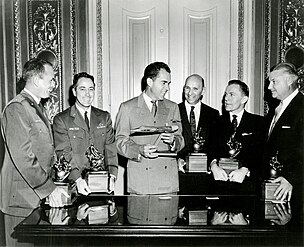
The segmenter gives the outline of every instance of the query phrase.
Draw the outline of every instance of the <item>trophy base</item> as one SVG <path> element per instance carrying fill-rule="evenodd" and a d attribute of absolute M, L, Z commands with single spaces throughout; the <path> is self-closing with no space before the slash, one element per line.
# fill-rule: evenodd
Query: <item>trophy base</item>
<path fill-rule="evenodd" d="M 262 194 L 265 201 L 271 201 L 276 200 L 275 195 L 274 197 L 274 193 L 280 184 L 278 183 L 273 183 L 266 181 L 263 183 L 263 187 Z"/>
<path fill-rule="evenodd" d="M 238 169 L 239 167 L 239 162 L 237 160 L 229 158 L 220 158 L 219 163 L 220 164 L 218 164 L 220 168 L 221 168 L 228 174 L 233 171 Z"/>
<path fill-rule="evenodd" d="M 188 155 L 186 159 L 186 172 L 192 173 L 207 172 L 207 157 L 205 153 L 192 153 Z"/>
<path fill-rule="evenodd" d="M 70 183 L 62 182 L 55 182 L 53 183 L 57 186 L 56 187 L 64 189 L 66 192 L 70 197 L 68 198 L 63 195 L 62 194 L 62 199 L 64 206 L 68 205 L 72 205 L 76 199 L 77 191 L 75 182 L 73 185 L 68 184 Z M 49 199 L 47 196 L 45 203 L 45 204 L 49 204 Z"/>
<path fill-rule="evenodd" d="M 109 173 L 106 171 L 90 171 L 86 173 L 85 179 L 92 193 L 108 193 L 109 191 Z"/>
<path fill-rule="evenodd" d="M 189 211 L 189 225 L 207 225 L 207 220 L 208 210 L 197 210 L 193 211 Z"/>

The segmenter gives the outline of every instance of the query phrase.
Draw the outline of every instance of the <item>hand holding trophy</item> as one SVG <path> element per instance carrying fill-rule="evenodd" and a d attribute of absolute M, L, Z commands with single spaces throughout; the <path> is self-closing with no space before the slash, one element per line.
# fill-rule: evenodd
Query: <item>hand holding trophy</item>
<path fill-rule="evenodd" d="M 62 195 L 62 201 L 64 205 L 71 205 L 73 202 L 75 198 L 76 193 L 76 189 L 75 185 L 71 185 L 68 180 L 68 175 L 69 177 L 72 168 L 69 162 L 67 162 L 63 155 L 53 164 L 52 168 L 54 175 L 53 181 L 57 188 L 62 188 L 66 193 L 69 197 Z M 47 197 L 45 204 L 50 204 L 49 198 Z"/>
<path fill-rule="evenodd" d="M 104 161 L 104 156 L 95 148 L 94 144 L 91 144 L 88 148 L 85 154 L 88 159 L 90 167 L 89 168 L 85 173 L 85 178 L 88 185 L 92 193 L 93 192 L 98 193 L 109 192 L 109 174 L 106 168 Z"/>

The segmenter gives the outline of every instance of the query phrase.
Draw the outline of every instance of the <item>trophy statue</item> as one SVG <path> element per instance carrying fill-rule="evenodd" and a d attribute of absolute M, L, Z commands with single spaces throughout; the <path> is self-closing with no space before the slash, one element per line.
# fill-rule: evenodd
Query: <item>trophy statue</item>
<path fill-rule="evenodd" d="M 186 171 L 191 172 L 207 172 L 207 155 L 203 152 L 203 148 L 205 143 L 205 139 L 201 135 L 201 127 L 195 134 L 193 140 L 194 141 L 193 146 L 193 153 L 191 153 L 187 156 L 186 161 Z"/>
<path fill-rule="evenodd" d="M 266 201 L 269 200 L 275 200 L 274 193 L 279 185 L 279 183 L 274 183 L 270 181 L 273 180 L 280 176 L 283 166 L 278 160 L 278 152 L 276 152 L 276 155 L 270 158 L 269 165 L 269 179 L 265 181 L 264 185 L 265 187 L 263 191 L 264 193 L 263 192 Z"/>
<path fill-rule="evenodd" d="M 106 169 L 104 161 L 104 156 L 95 148 L 93 144 L 91 144 L 88 148 L 85 154 L 89 161 L 90 168 L 85 171 L 85 178 L 90 189 L 92 193 L 97 193 L 108 192 L 109 190 L 109 174 L 107 170 Z"/>
<path fill-rule="evenodd" d="M 76 191 L 76 187 L 75 184 L 71 185 L 68 180 L 68 175 L 69 177 L 72 168 L 69 162 L 67 162 L 63 155 L 53 164 L 52 169 L 54 173 L 54 177 L 53 179 L 54 183 L 56 186 L 64 189 L 70 197 L 68 199 L 64 196 L 62 197 L 64 205 L 71 205 L 75 200 Z M 49 204 L 49 201 L 47 197 L 46 202 L 46 204 Z"/>
<path fill-rule="evenodd" d="M 229 158 L 220 158 L 219 163 L 219 167 L 226 171 L 227 174 L 239 168 L 239 162 L 236 158 L 236 156 L 240 153 L 242 146 L 242 144 L 238 141 L 236 140 L 235 135 L 236 133 L 234 132 L 228 141 L 227 144 L 229 148 L 228 154 L 229 152 Z"/>

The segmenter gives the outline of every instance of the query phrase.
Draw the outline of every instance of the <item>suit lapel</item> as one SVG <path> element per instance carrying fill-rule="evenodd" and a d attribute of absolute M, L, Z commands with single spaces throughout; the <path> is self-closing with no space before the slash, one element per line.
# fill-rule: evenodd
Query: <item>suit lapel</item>
<path fill-rule="evenodd" d="M 269 137 L 269 139 L 274 135 L 282 128 L 283 124 L 284 123 L 285 123 L 287 119 L 291 119 L 293 118 L 289 116 L 293 113 L 293 108 L 294 110 L 297 106 L 297 101 L 300 100 L 301 95 L 300 94 L 302 93 L 298 93 L 292 100 L 286 108 L 280 117 L 277 121 Z"/>
<path fill-rule="evenodd" d="M 99 112 L 95 109 L 97 108 L 91 107 L 91 111 L 90 124 L 90 130 L 92 131 L 96 130 L 96 129 L 100 122 L 100 117 L 99 119 L 100 112 Z"/>
<path fill-rule="evenodd" d="M 181 105 L 180 110 L 180 114 L 182 119 L 183 119 L 185 126 L 186 127 L 182 130 L 187 133 L 188 136 L 192 137 L 191 129 L 188 116 L 187 113 L 184 101 Z"/>
<path fill-rule="evenodd" d="M 83 118 L 80 113 L 77 109 L 75 105 L 74 105 L 71 107 L 70 116 L 74 118 L 73 122 L 79 127 L 80 127 L 85 130 L 88 131 L 87 125 L 86 124 Z"/>

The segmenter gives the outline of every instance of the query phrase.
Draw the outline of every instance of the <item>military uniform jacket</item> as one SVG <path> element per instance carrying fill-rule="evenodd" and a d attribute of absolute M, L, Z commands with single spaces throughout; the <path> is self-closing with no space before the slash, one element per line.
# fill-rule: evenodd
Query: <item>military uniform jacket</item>
<path fill-rule="evenodd" d="M 90 126 L 89 130 L 84 119 L 74 104 L 73 106 L 60 113 L 55 116 L 53 130 L 54 130 L 55 152 L 59 158 L 63 154 L 67 161 L 70 161 L 72 167 L 72 171 L 69 177 L 74 181 L 81 176 L 82 171 L 87 168 L 89 168 L 89 163 L 85 153 L 90 144 L 94 144 L 95 148 L 105 157 L 105 163 L 109 173 L 117 177 L 118 164 L 117 157 L 117 153 L 115 143 L 114 131 L 112 127 L 112 121 L 109 113 L 91 106 Z"/>
<path fill-rule="evenodd" d="M 141 95 L 121 104 L 117 116 L 115 125 L 117 145 L 118 152 L 123 156 L 129 159 L 127 167 L 128 185 L 128 192 L 139 194 L 158 194 L 175 192 L 179 190 L 178 177 L 178 169 L 175 157 L 159 157 L 154 159 L 150 159 L 142 157 L 138 160 L 139 154 L 139 145 L 150 144 L 154 145 L 160 134 L 150 135 L 140 135 L 134 136 L 130 135 L 132 129 L 138 128 L 142 126 L 157 126 L 174 125 L 178 126 L 178 130 L 174 133 L 175 137 L 175 144 L 177 151 L 181 150 L 184 146 L 184 140 L 182 136 L 182 129 L 178 105 L 172 101 L 165 99 L 158 102 L 157 113 L 155 119 L 145 102 L 142 93 Z M 168 148 L 161 140 L 158 148 Z"/>
<path fill-rule="evenodd" d="M 51 128 L 48 121 L 39 107 L 32 97 L 24 91 L 23 91 L 8 103 L 1 116 L 2 132 L 5 143 L 5 153 L 4 160 L 0 175 L 0 204 L 2 212 L 17 216 L 27 216 L 30 212 L 30 210 L 39 206 L 40 200 L 48 196 L 56 188 L 50 176 L 51 167 L 54 161 L 54 149 Z"/>

